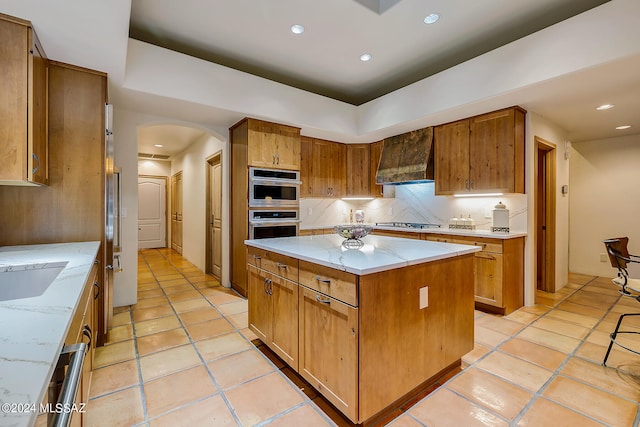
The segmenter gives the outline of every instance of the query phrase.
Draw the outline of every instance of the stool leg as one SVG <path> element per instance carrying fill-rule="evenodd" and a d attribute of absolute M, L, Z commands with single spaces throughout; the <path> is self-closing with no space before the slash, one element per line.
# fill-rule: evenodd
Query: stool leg
<path fill-rule="evenodd" d="M 611 350 L 615 340 L 622 321 L 625 316 L 625 314 L 621 314 L 623 315 L 620 315 L 619 319 L 613 333 L 610 334 L 610 343 L 609 345 L 603 361 L 602 365 L 605 366 Z"/>

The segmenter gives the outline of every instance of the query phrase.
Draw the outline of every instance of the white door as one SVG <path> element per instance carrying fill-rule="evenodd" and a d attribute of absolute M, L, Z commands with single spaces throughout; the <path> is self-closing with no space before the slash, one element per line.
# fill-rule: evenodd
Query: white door
<path fill-rule="evenodd" d="M 166 247 L 166 178 L 161 178 L 139 177 L 138 182 L 138 245 L 139 249 L 148 248 L 161 248 Z"/>

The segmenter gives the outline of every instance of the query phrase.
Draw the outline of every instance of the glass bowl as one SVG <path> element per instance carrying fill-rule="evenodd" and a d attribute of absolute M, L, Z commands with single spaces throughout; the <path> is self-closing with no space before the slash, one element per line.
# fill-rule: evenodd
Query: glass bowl
<path fill-rule="evenodd" d="M 339 225 L 334 228 L 335 232 L 340 236 L 346 239 L 342 244 L 345 248 L 351 249 L 355 249 L 359 248 L 363 246 L 361 239 L 373 231 L 373 227 L 368 225 L 354 224 L 356 225 Z"/>

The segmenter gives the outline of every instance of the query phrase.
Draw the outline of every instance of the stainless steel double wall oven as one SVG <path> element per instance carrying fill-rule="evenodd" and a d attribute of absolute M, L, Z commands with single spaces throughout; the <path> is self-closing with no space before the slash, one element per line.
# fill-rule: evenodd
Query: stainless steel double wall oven
<path fill-rule="evenodd" d="M 299 217 L 300 177 L 299 171 L 269 169 L 250 167 L 249 172 L 249 239 L 298 236 L 300 219 Z"/>

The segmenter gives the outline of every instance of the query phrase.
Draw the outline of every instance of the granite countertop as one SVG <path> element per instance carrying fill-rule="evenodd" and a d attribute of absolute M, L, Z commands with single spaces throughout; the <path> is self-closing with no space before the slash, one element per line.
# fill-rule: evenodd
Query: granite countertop
<path fill-rule="evenodd" d="M 444 225 L 440 228 L 426 228 L 422 229 L 416 228 L 408 228 L 384 226 L 378 226 L 374 224 L 366 224 L 371 226 L 375 229 L 413 233 L 445 234 L 472 237 L 480 237 L 500 239 L 508 239 L 527 236 L 529 234 L 525 231 L 510 231 L 509 233 L 499 232 L 491 232 L 490 230 L 480 229 L 475 230 L 453 229 L 449 229 L 448 226 Z M 330 225 L 327 225 L 325 226 L 311 226 L 309 227 L 301 226 L 299 230 L 307 230 L 331 228 L 334 226 Z"/>
<path fill-rule="evenodd" d="M 43 400 L 74 314 L 79 303 L 83 288 L 94 263 L 100 244 L 96 242 L 86 242 L 0 247 L 0 269 L 7 270 L 8 266 L 31 264 L 50 264 L 66 262 L 65 267 L 41 296 L 27 298 L 0 301 L 0 403 L 36 404 L 36 409 Z M 23 426 L 34 425 L 38 412 L 7 413 L 4 408 L 0 413 L 0 425 Z"/>
<path fill-rule="evenodd" d="M 393 237 L 369 235 L 362 239 L 364 246 L 359 249 L 345 249 L 340 245 L 344 239 L 337 235 L 328 234 L 322 235 L 246 240 L 245 245 L 270 251 L 302 260 L 359 275 L 364 275 L 472 253 L 480 251 L 480 247 L 467 245 L 444 243 L 423 240 L 403 239 Z"/>

